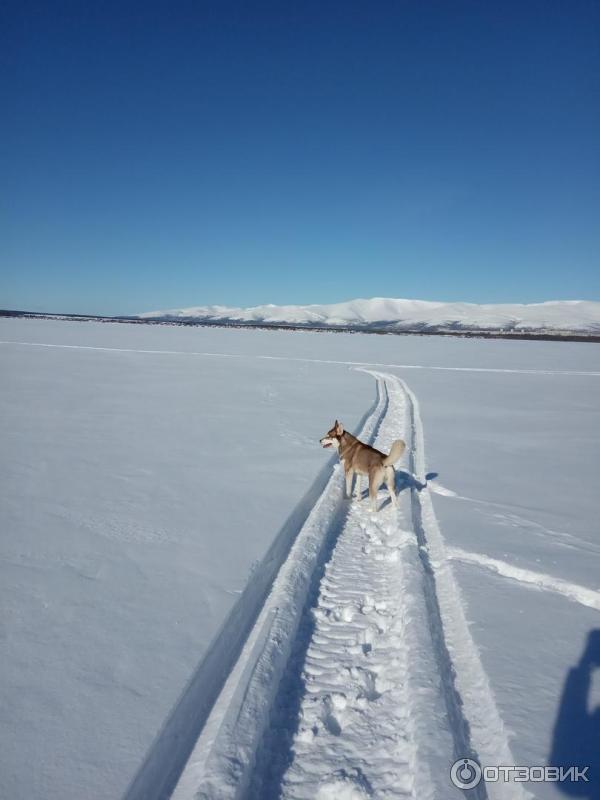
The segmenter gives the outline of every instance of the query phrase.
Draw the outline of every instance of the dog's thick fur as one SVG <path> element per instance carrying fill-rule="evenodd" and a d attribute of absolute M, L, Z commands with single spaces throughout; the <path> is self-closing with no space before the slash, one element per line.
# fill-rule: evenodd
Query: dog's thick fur
<path fill-rule="evenodd" d="M 337 449 L 344 468 L 346 479 L 346 497 L 352 496 L 354 474 L 358 475 L 358 500 L 362 497 L 362 475 L 368 475 L 369 495 L 373 511 L 377 511 L 377 492 L 383 482 L 389 491 L 392 504 L 396 504 L 395 483 L 395 473 L 393 465 L 404 453 L 406 446 L 404 440 L 397 440 L 393 442 L 390 453 L 386 455 L 378 450 L 360 441 L 354 436 L 344 429 L 342 425 L 336 420 L 334 425 L 320 441 L 321 445 L 326 448 L 333 446 Z"/>

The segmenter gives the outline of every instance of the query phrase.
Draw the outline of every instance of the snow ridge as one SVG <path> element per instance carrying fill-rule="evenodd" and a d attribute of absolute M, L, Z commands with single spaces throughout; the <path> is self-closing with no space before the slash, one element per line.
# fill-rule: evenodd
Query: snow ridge
<path fill-rule="evenodd" d="M 554 592 L 590 608 L 600 611 L 600 591 L 566 581 L 556 577 L 516 566 L 503 561 L 480 554 L 467 552 L 459 548 L 448 548 L 448 555 L 451 559 L 487 569 L 501 576 L 523 583 L 528 584 L 535 588 Z"/>
<path fill-rule="evenodd" d="M 139 318 L 174 320 L 193 320 L 207 323 L 284 325 L 334 328 L 338 327 L 373 328 L 395 331 L 411 330 L 424 331 L 446 331 L 559 332 L 600 333 L 600 302 L 588 301 L 553 301 L 529 304 L 493 304 L 451 303 L 389 298 L 355 299 L 330 305 L 290 305 L 278 306 L 270 304 L 247 308 L 238 308 L 217 305 L 141 313 Z"/>

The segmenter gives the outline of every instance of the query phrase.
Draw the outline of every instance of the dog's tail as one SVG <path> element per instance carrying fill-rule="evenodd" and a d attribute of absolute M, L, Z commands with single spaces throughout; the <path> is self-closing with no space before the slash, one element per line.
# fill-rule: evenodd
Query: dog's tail
<path fill-rule="evenodd" d="M 406 449 L 406 445 L 404 441 L 400 439 L 393 442 L 389 455 L 383 460 L 383 465 L 386 466 L 393 465 L 402 455 Z"/>

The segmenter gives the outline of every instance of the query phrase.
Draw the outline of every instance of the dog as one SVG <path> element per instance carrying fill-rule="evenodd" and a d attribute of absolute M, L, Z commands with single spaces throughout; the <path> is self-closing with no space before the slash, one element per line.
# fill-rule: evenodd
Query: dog
<path fill-rule="evenodd" d="M 354 475 L 358 475 L 358 500 L 362 497 L 362 475 L 368 475 L 369 494 L 372 511 L 377 512 L 377 491 L 384 482 L 389 492 L 392 505 L 396 506 L 395 479 L 395 471 L 393 465 L 402 455 L 406 448 L 405 442 L 399 439 L 393 442 L 390 452 L 387 456 L 378 450 L 362 442 L 350 433 L 336 420 L 334 425 L 320 441 L 323 448 L 336 447 L 344 468 L 346 481 L 346 496 L 351 498 L 353 485 Z"/>

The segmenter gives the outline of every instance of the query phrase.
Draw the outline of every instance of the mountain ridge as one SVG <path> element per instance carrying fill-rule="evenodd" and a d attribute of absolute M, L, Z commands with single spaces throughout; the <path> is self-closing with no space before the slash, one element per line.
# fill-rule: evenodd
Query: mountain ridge
<path fill-rule="evenodd" d="M 199 306 L 142 313 L 136 316 L 140 319 L 187 320 L 207 323 L 269 325 L 328 328 L 361 328 L 388 331 L 435 331 L 572 332 L 600 333 L 600 302 L 583 300 L 564 300 L 525 304 L 485 304 L 415 300 L 399 298 L 376 297 L 367 299 L 362 298 L 331 304 L 283 305 L 267 304 L 245 308 L 220 305 Z"/>

